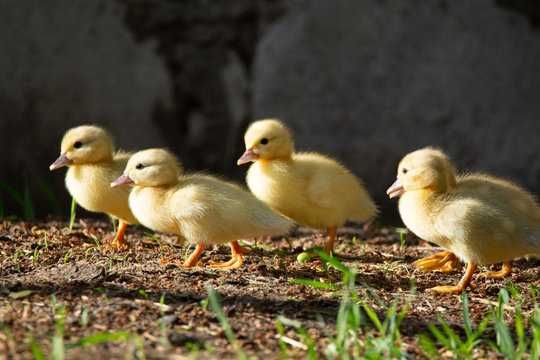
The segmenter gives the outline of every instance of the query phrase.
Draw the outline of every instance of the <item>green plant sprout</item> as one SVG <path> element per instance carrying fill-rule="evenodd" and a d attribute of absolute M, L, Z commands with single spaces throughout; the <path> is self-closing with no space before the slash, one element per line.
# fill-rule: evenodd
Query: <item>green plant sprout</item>
<path fill-rule="evenodd" d="M 69 224 L 69 231 L 72 231 L 76 218 L 76 211 L 77 205 L 76 201 L 72 196 L 71 201 L 70 211 Z"/>

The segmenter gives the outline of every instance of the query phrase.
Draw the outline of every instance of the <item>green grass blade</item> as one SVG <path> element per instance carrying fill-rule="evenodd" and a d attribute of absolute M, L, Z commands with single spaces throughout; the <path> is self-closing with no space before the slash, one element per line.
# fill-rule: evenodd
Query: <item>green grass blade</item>
<path fill-rule="evenodd" d="M 220 303 L 219 296 L 215 290 L 211 287 L 207 287 L 208 297 L 208 301 L 210 308 L 214 313 L 218 319 L 227 339 L 236 351 L 239 359 L 247 359 L 245 354 L 237 342 L 236 337 L 225 314 L 224 313 Z"/>
<path fill-rule="evenodd" d="M 336 326 L 337 340 L 336 347 L 339 352 L 342 348 L 348 331 L 348 314 L 349 306 L 350 302 L 349 302 L 348 298 L 344 297 L 341 302 L 339 308 L 336 322 Z"/>
<path fill-rule="evenodd" d="M 429 336 L 425 334 L 421 334 L 418 339 L 418 344 L 420 348 L 429 359 L 439 359 L 440 356 L 438 352 L 436 344 L 433 342 Z"/>
<path fill-rule="evenodd" d="M 463 344 L 460 337 L 455 332 L 444 319 L 440 318 L 438 323 L 440 323 L 444 333 L 449 341 L 449 345 L 451 350 L 455 350 L 456 351 L 461 348 Z"/>
<path fill-rule="evenodd" d="M 310 287 L 317 289 L 328 290 L 337 290 L 339 287 L 335 284 L 322 282 L 317 280 L 304 278 L 296 278 L 298 279 L 293 279 L 289 280 L 290 284 L 307 286 Z"/>
<path fill-rule="evenodd" d="M 76 218 L 76 211 L 77 205 L 76 201 L 72 196 L 71 201 L 70 211 L 69 226 L 69 230 L 71 231 L 75 222 Z"/>
<path fill-rule="evenodd" d="M 362 307 L 364 311 L 373 324 L 379 332 L 384 333 L 384 328 L 378 317 L 378 316 L 371 306 L 366 303 L 362 303 Z"/>
<path fill-rule="evenodd" d="M 524 320 L 522 314 L 520 305 L 516 305 L 515 309 L 514 324 L 515 331 L 517 339 L 517 352 L 520 354 L 526 351 L 526 338 Z"/>
<path fill-rule="evenodd" d="M 451 348 L 451 343 L 447 337 L 433 324 L 428 324 L 428 328 L 432 334 L 439 343 L 445 347 L 449 349 Z"/>
<path fill-rule="evenodd" d="M 25 186 L 23 196 L 23 214 L 25 219 L 28 220 L 33 220 L 35 217 L 34 205 L 33 204 L 31 193 L 28 183 L 25 183 Z"/>
<path fill-rule="evenodd" d="M 342 263 L 335 257 L 326 253 L 326 252 L 320 249 L 314 249 L 313 251 L 326 263 L 331 266 L 335 268 L 339 271 L 343 273 L 349 273 L 350 269 Z"/>
<path fill-rule="evenodd" d="M 473 333 L 473 328 L 470 316 L 469 305 L 468 297 L 467 293 L 464 292 L 461 296 L 463 311 L 463 326 L 466 333 L 467 337 L 468 338 L 472 337 Z"/>
<path fill-rule="evenodd" d="M 540 359 L 540 308 L 536 308 L 531 316 L 529 321 L 531 329 L 532 337 L 530 349 L 531 355 L 531 359 L 537 360 Z"/>
<path fill-rule="evenodd" d="M 65 307 L 55 305 L 55 333 L 52 339 L 52 352 L 51 356 L 53 360 L 63 360 L 65 356 L 65 348 L 63 336 L 64 336 Z"/>
<path fill-rule="evenodd" d="M 30 347 L 34 360 L 46 360 L 46 358 L 42 348 L 41 347 L 36 341 L 33 337 L 30 341 Z"/>
<path fill-rule="evenodd" d="M 276 331 L 277 331 L 279 335 L 278 344 L 280 349 L 281 355 L 283 359 L 288 359 L 289 357 L 287 349 L 287 345 L 282 339 L 285 335 L 285 329 L 282 322 L 277 319 L 275 322 Z"/>
<path fill-rule="evenodd" d="M 494 320 L 495 324 L 496 340 L 498 351 L 507 357 L 514 358 L 515 350 L 514 342 L 511 335 L 510 330 L 504 320 L 504 315 L 500 316 L 496 315 Z"/>
<path fill-rule="evenodd" d="M 128 332 L 123 331 L 113 332 L 109 332 L 99 332 L 82 338 L 74 344 L 69 344 L 66 348 L 75 348 L 80 347 L 91 346 L 99 344 L 115 342 L 124 342 L 130 340 L 133 336 Z"/>

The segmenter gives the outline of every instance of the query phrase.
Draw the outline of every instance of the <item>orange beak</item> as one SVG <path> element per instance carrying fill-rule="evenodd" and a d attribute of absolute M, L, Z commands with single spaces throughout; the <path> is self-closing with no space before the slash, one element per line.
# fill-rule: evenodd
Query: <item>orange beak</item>
<path fill-rule="evenodd" d="M 67 158 L 66 154 L 62 154 L 49 166 L 50 171 L 52 171 L 65 166 L 72 164 L 72 160 L 71 160 L 68 158 Z"/>
<path fill-rule="evenodd" d="M 249 162 L 253 162 L 259 159 L 259 155 L 255 153 L 253 149 L 247 149 L 244 153 L 237 161 L 237 165 L 241 165 Z"/>
<path fill-rule="evenodd" d="M 134 182 L 129 176 L 125 175 L 121 175 L 120 177 L 113 181 L 110 185 L 111 187 L 115 187 L 119 186 L 124 185 L 134 184 Z"/>
<path fill-rule="evenodd" d="M 396 181 L 388 188 L 387 192 L 386 192 L 390 199 L 401 196 L 405 191 L 405 190 L 402 184 L 401 183 L 400 179 L 396 179 Z"/>

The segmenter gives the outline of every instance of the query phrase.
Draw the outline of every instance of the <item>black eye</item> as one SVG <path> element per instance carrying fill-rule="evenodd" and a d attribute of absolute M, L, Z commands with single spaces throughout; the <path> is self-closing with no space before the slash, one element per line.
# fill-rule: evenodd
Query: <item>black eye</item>
<path fill-rule="evenodd" d="M 269 140 L 266 138 L 262 138 L 260 141 L 261 144 L 264 145 L 268 144 Z"/>
<path fill-rule="evenodd" d="M 140 163 L 136 165 L 136 169 L 139 170 L 143 169 L 144 167 L 144 165 Z"/>
<path fill-rule="evenodd" d="M 409 169 L 403 168 L 402 171 L 403 174 L 407 174 L 408 170 Z"/>
<path fill-rule="evenodd" d="M 77 141 L 76 141 L 73 146 L 73 147 L 77 149 L 81 148 L 83 144 L 81 143 L 83 142 Z"/>

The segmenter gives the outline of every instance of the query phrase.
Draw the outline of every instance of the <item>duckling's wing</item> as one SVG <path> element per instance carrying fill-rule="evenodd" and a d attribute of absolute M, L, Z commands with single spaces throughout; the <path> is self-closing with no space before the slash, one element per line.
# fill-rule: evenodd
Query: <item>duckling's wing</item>
<path fill-rule="evenodd" d="M 332 181 L 335 179 L 330 179 L 327 174 L 323 174 L 319 172 L 312 175 L 308 182 L 306 191 L 308 200 L 315 205 L 320 207 L 329 208 L 332 206 L 332 200 L 335 195 L 335 190 Z"/>
<path fill-rule="evenodd" d="M 346 208 L 355 209 L 361 204 L 371 204 L 373 209 L 372 212 L 376 211 L 375 207 L 366 191 L 361 186 L 358 180 L 351 173 L 337 165 L 330 164 L 322 167 L 312 174 L 308 182 L 307 189 L 307 197 L 311 203 L 317 206 L 331 210 L 337 210 Z"/>
<path fill-rule="evenodd" d="M 509 260 L 536 252 L 532 239 L 526 239 L 518 223 L 510 217 L 508 212 L 503 208 L 493 206 L 489 203 L 472 198 L 453 201 L 442 209 L 434 221 L 435 228 L 441 237 L 437 242 L 442 246 L 449 249 L 465 260 L 472 260 L 481 264 L 489 264 Z"/>
<path fill-rule="evenodd" d="M 190 185 L 184 186 L 178 190 L 171 196 L 170 205 L 170 211 L 177 220 L 188 221 L 196 221 L 208 215 L 211 210 L 211 202 L 209 201 L 207 192 L 203 187 L 192 184 Z"/>

